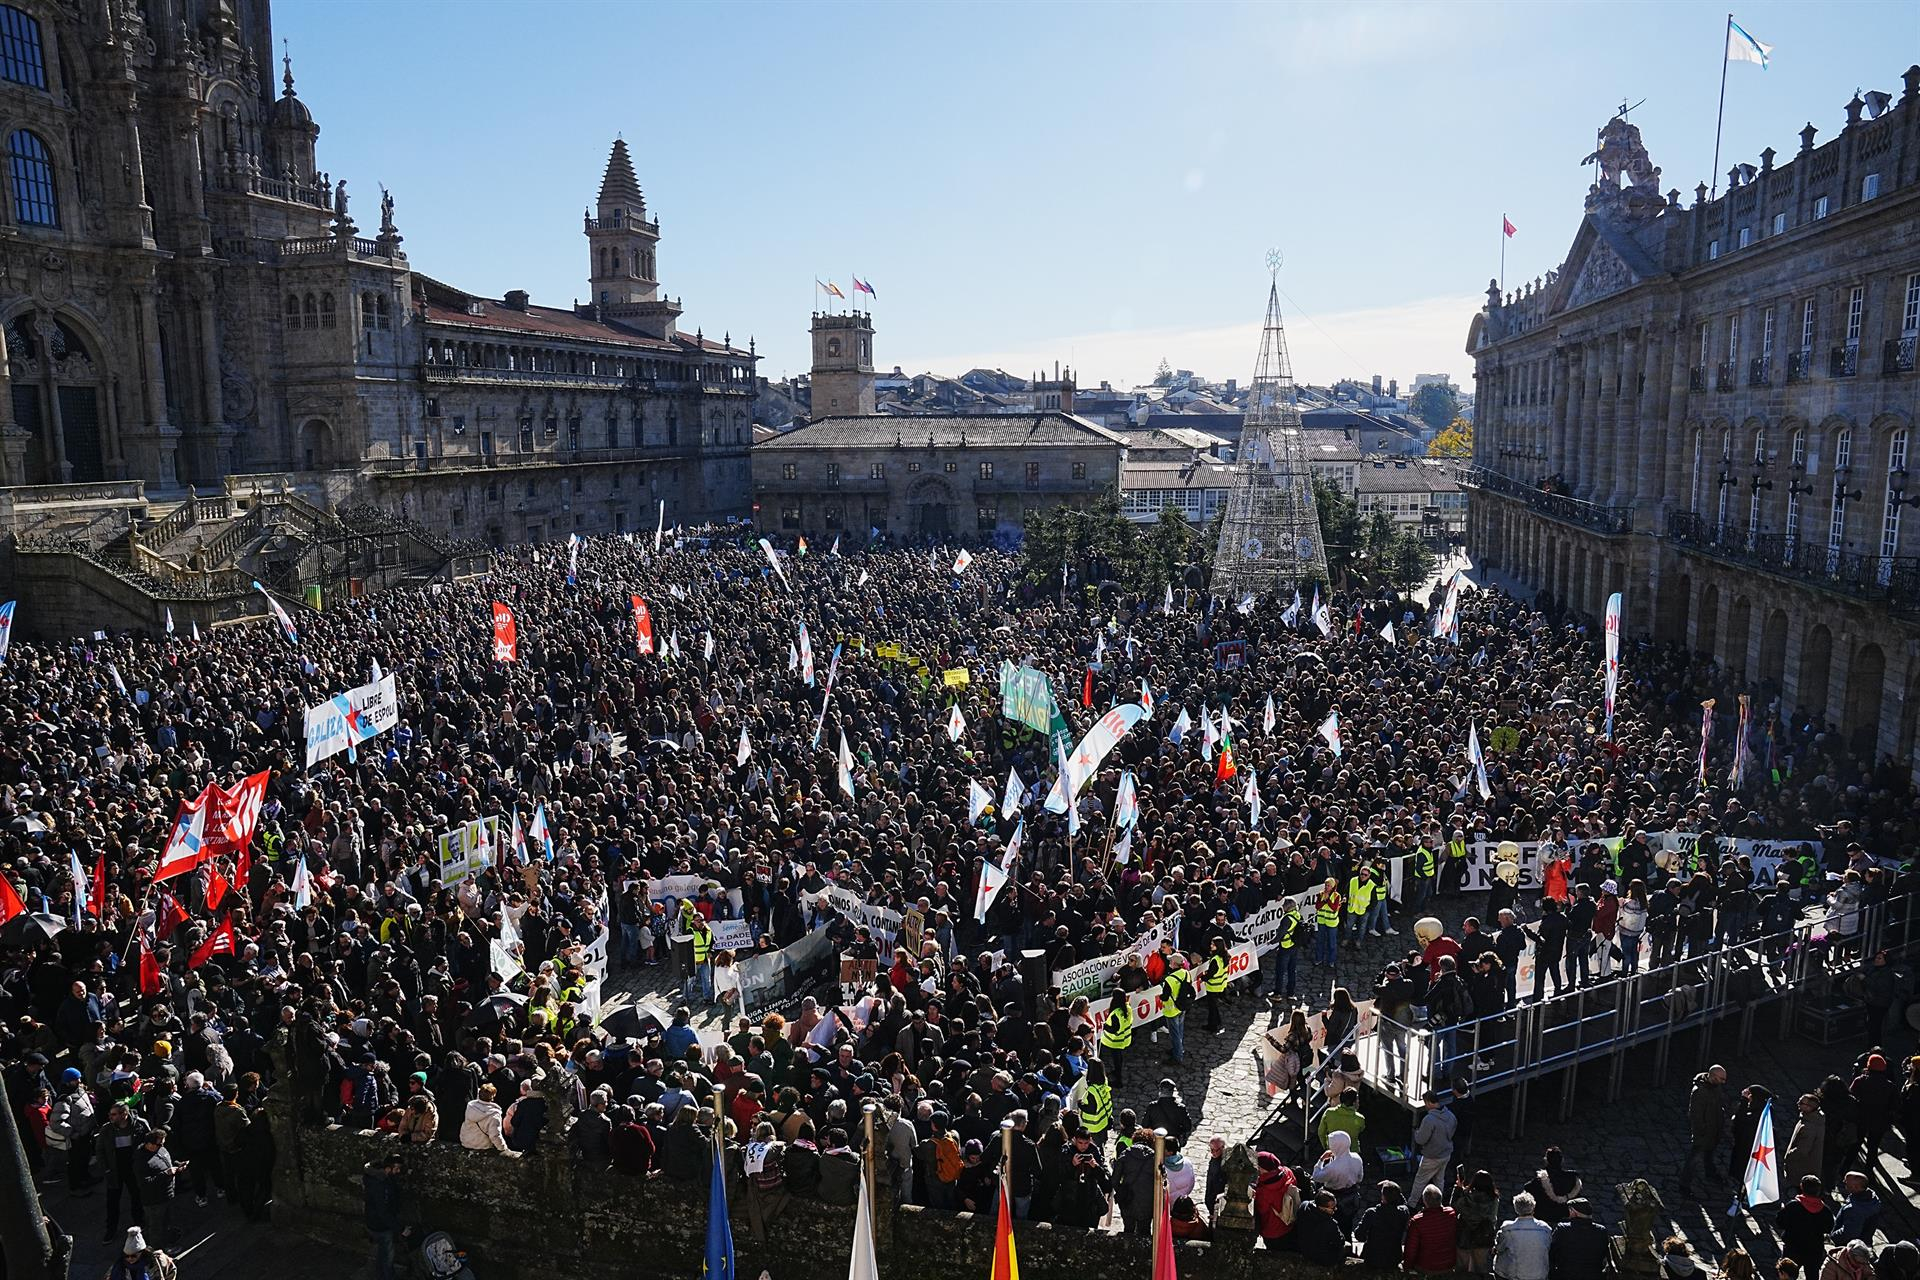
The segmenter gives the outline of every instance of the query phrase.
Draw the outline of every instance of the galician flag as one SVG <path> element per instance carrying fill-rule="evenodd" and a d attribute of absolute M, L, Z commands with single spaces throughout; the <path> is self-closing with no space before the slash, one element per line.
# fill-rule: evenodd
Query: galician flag
<path fill-rule="evenodd" d="M 1275 706 L 1270 692 L 1266 699 L 1263 717 L 1263 730 L 1268 735 L 1272 735 L 1277 722 Z"/>
<path fill-rule="evenodd" d="M 1773 46 L 1758 41 L 1729 16 L 1727 34 L 1726 60 L 1747 62 L 1760 65 L 1764 71 L 1768 67 Z"/>
<path fill-rule="evenodd" d="M 1149 718 L 1153 714 L 1154 699 L 1147 681 L 1142 677 L 1140 704 Z"/>
<path fill-rule="evenodd" d="M 957 742 L 964 732 L 966 725 L 963 714 L 957 704 L 951 708 L 946 727 L 950 740 Z"/>
<path fill-rule="evenodd" d="M 1328 743 L 1331 750 L 1336 759 L 1344 753 L 1340 733 L 1338 712 L 1332 712 L 1319 728 L 1318 732 Z"/>
<path fill-rule="evenodd" d="M 1009 857 L 1005 869 L 994 864 L 991 860 L 983 859 L 974 915 L 976 921 L 984 923 L 987 913 L 1007 882 L 1013 859 Z"/>
<path fill-rule="evenodd" d="M 970 779 L 968 784 L 969 792 L 969 822 L 977 822 L 980 816 L 992 804 L 992 793 L 977 781 Z"/>
<path fill-rule="evenodd" d="M 849 800 L 854 799 L 853 756 L 846 736 L 842 728 L 837 759 L 837 767 L 839 785 Z"/>
<path fill-rule="evenodd" d="M 751 754 L 751 747 L 746 727 L 743 723 L 736 752 L 736 766 L 744 766 Z"/>
<path fill-rule="evenodd" d="M 1780 1198 L 1779 1170 L 1770 1105 L 1764 1105 L 1756 1129 L 1744 1176 L 1744 1197 L 1749 1207 L 1778 1202 Z"/>
<path fill-rule="evenodd" d="M 1130 828 L 1138 822 L 1139 811 L 1136 782 L 1132 771 L 1122 773 L 1118 789 L 1115 807 L 1115 824 L 1122 828 Z"/>
<path fill-rule="evenodd" d="M 1001 804 L 1001 813 L 1003 817 L 1017 812 L 1021 807 L 1021 800 L 1025 792 L 1025 785 L 1020 778 L 1016 768 L 1010 768 Z"/>

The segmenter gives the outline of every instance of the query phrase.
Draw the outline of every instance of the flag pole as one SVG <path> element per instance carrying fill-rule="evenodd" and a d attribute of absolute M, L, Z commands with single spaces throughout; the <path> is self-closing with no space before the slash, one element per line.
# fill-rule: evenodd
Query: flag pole
<path fill-rule="evenodd" d="M 1165 1197 L 1166 1189 L 1164 1167 L 1165 1146 L 1169 1132 L 1164 1127 L 1153 1130 L 1153 1141 L 1155 1154 L 1153 1208 L 1152 1247 L 1151 1251 L 1154 1258 L 1158 1259 L 1162 1230 L 1162 1221 L 1165 1214 Z"/>
<path fill-rule="evenodd" d="M 1709 200 L 1717 198 L 1717 179 L 1724 111 L 1724 102 L 1728 59 L 1727 50 L 1732 28 L 1732 15 L 1730 11 L 1726 16 L 1726 24 L 1723 30 L 1722 51 L 1722 74 L 1719 95 L 1719 102 L 1716 120 L 1716 136 L 1712 169 L 1710 176 L 1711 185 Z"/>
<path fill-rule="evenodd" d="M 1503 212 L 1500 242 L 1500 262 L 1499 269 L 1500 291 L 1504 297 L 1504 263 L 1506 242 L 1508 238 L 1505 229 L 1507 225 L 1506 217 Z"/>

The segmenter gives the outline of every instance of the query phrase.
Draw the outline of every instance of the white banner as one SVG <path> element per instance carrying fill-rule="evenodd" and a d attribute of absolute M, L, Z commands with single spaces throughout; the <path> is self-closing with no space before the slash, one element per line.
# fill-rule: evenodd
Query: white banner
<path fill-rule="evenodd" d="M 705 887 L 718 884 L 710 878 L 692 874 L 680 874 L 647 881 L 649 901 L 664 901 L 697 898 Z"/>
<path fill-rule="evenodd" d="M 1107 988 L 1122 969 L 1130 956 L 1137 957 L 1144 963 L 1147 957 L 1158 951 L 1163 940 L 1171 941 L 1177 946 L 1179 942 L 1180 914 L 1176 912 L 1123 951 L 1083 961 L 1052 975 L 1053 984 L 1069 1002 L 1079 995 L 1098 996 Z"/>
<path fill-rule="evenodd" d="M 494 862 L 499 838 L 499 820 L 496 815 L 471 821 L 451 831 L 442 833 L 439 838 L 441 884 L 450 887 L 457 885 L 470 875 L 482 871 Z"/>
<path fill-rule="evenodd" d="M 305 718 L 305 764 L 310 767 L 320 760 L 342 751 L 350 751 L 360 743 L 391 729 L 398 723 L 399 717 L 394 676 L 388 675 L 379 681 L 354 688 L 308 709 Z"/>
<path fill-rule="evenodd" d="M 865 926 L 876 940 L 891 945 L 901 929 L 902 915 L 884 907 L 868 904 L 858 895 L 842 886 L 828 884 L 818 896 L 827 900 L 835 910 L 858 925 Z"/>

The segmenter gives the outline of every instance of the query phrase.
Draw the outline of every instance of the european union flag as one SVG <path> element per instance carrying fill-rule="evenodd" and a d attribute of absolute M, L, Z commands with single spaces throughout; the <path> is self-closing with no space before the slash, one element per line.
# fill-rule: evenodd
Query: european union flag
<path fill-rule="evenodd" d="M 705 1255 L 702 1274 L 703 1280 L 735 1280 L 735 1261 L 729 1215 L 727 1205 L 723 1153 L 716 1151 L 713 1158 Z"/>

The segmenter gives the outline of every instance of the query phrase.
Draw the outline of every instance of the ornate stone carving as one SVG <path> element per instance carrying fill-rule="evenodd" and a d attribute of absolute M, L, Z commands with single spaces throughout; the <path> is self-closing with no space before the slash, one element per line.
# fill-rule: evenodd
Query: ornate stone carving
<path fill-rule="evenodd" d="M 1258 1171 L 1245 1143 L 1235 1143 L 1224 1158 L 1222 1170 L 1225 1186 L 1221 1205 L 1208 1207 L 1215 1214 L 1214 1223 L 1217 1230 L 1253 1231 L 1255 1224 L 1251 1209 L 1250 1187 Z"/>
<path fill-rule="evenodd" d="M 245 369 L 229 350 L 223 349 L 220 358 L 222 416 L 225 421 L 238 425 L 253 425 L 257 398 L 252 382 Z"/>
<path fill-rule="evenodd" d="M 1661 169 L 1652 165 L 1638 129 L 1620 114 L 1613 117 L 1599 132 L 1596 150 L 1582 162 L 1598 165 L 1598 173 L 1586 200 L 1586 210 L 1628 220 L 1641 220 L 1656 216 L 1666 208 L 1666 200 L 1659 188 Z"/>
<path fill-rule="evenodd" d="M 1643 1178 L 1617 1184 L 1616 1190 L 1623 1210 L 1623 1235 L 1614 1237 L 1612 1243 L 1616 1264 L 1621 1271 L 1643 1274 L 1654 1274 L 1660 1270 L 1659 1258 L 1655 1250 L 1654 1229 L 1665 1207 L 1656 1189 Z"/>
<path fill-rule="evenodd" d="M 1596 240 L 1586 257 L 1568 295 L 1568 307 L 1576 307 L 1623 290 L 1638 282 L 1631 270 L 1613 249 L 1603 241 Z"/>

